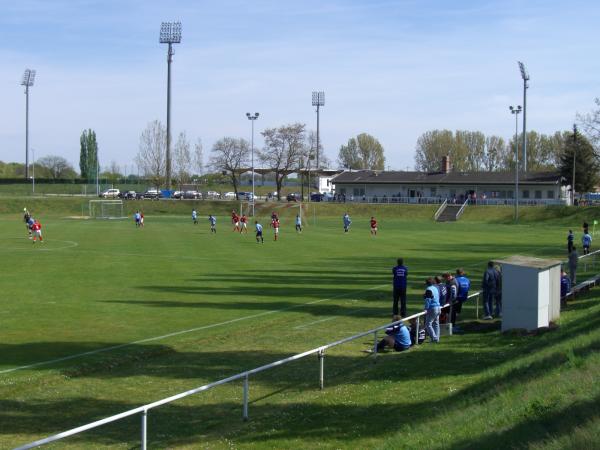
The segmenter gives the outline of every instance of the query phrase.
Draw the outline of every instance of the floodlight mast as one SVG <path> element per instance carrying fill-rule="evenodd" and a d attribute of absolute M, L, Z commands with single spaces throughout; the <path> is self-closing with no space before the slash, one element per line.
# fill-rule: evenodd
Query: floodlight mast
<path fill-rule="evenodd" d="M 523 81 L 523 167 L 524 171 L 527 171 L 527 145 L 526 122 L 526 113 L 527 105 L 526 101 L 527 95 L 527 90 L 529 87 L 528 81 L 531 79 L 525 67 L 524 63 L 519 61 L 518 63 Z"/>
<path fill-rule="evenodd" d="M 515 218 L 515 222 L 518 222 L 518 213 L 519 193 L 518 189 L 519 177 L 519 163 L 518 140 L 518 115 L 523 110 L 519 104 L 517 107 L 509 106 L 510 112 L 515 115 L 515 159 Z"/>
<path fill-rule="evenodd" d="M 317 133 L 316 156 L 316 168 L 318 169 L 320 168 L 319 161 L 320 131 L 319 128 L 319 117 L 320 107 L 325 105 L 325 96 L 324 91 L 312 91 L 312 106 L 316 106 L 317 118 Z M 309 194 L 310 197 L 310 191 Z"/>
<path fill-rule="evenodd" d="M 246 114 L 247 118 L 251 121 L 252 126 L 251 143 L 251 162 L 252 168 L 251 166 L 252 174 L 252 216 L 255 217 L 255 181 L 254 158 L 254 121 L 258 119 L 260 113 L 256 112 L 253 115 L 248 112 Z"/>
<path fill-rule="evenodd" d="M 159 43 L 164 43 L 168 44 L 168 49 L 167 60 L 168 64 L 167 95 L 167 125 L 166 148 L 166 188 L 170 190 L 171 186 L 171 122 L 170 118 L 171 108 L 171 65 L 174 52 L 172 44 L 181 42 L 181 34 L 182 29 L 181 22 L 162 22 L 160 32 Z"/>
<path fill-rule="evenodd" d="M 22 80 L 21 85 L 25 86 L 26 104 L 26 114 L 25 153 L 25 179 L 28 180 L 29 178 L 29 125 L 28 127 L 29 119 L 29 87 L 33 86 L 35 81 L 36 71 L 29 69 L 25 69 Z"/>

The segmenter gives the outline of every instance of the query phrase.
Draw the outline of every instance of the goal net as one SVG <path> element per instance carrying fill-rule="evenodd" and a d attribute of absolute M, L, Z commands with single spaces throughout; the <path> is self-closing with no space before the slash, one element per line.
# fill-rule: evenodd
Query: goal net
<path fill-rule="evenodd" d="M 101 219 L 121 219 L 125 218 L 123 210 L 123 200 L 89 200 L 89 214 L 90 218 Z"/>

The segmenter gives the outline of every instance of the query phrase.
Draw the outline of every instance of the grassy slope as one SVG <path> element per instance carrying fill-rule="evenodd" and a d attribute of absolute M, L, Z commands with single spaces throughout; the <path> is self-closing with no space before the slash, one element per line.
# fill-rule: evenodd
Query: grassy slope
<path fill-rule="evenodd" d="M 284 207 L 284 241 L 257 248 L 251 237 L 227 234 L 227 206 L 223 206 L 218 239 L 208 240 L 206 225 L 193 229 L 186 219 L 150 217 L 146 230 L 133 230 L 129 222 L 47 220 L 48 250 L 32 253 L 28 242 L 12 238 L 23 233 L 13 214 L 0 220 L 4 306 L 0 365 L 6 368 L 236 318 L 258 315 L 231 325 L 132 346 L 110 352 L 0 376 L 0 447 L 8 446 L 108 415 L 380 324 L 389 315 L 388 270 L 400 250 L 409 261 L 414 278 L 410 289 L 412 311 L 418 310 L 420 281 L 427 274 L 462 265 L 471 266 L 476 280 L 486 258 L 515 253 L 557 255 L 556 242 L 563 242 L 564 229 L 548 225 L 494 226 L 483 223 L 434 224 L 429 221 L 407 219 L 431 213 L 423 208 L 402 208 L 400 219 L 386 219 L 392 212 L 383 205 L 376 215 L 382 218 L 382 234 L 374 241 L 365 235 L 368 211 L 352 210 L 354 231 L 348 236 L 340 236 L 338 219 L 327 219 L 317 213 L 317 228 L 309 219 L 305 236 L 289 234 L 294 209 Z M 316 392 L 317 365 L 313 358 L 252 379 L 251 423 L 240 423 L 240 385 L 228 386 L 160 409 L 150 414 L 150 438 L 154 446 L 196 446 L 201 440 L 211 447 L 241 446 L 246 447 L 416 447 L 492 447 L 497 439 L 513 446 L 517 435 L 538 443 L 547 438 L 558 448 L 578 438 L 589 444 L 594 438 L 590 432 L 598 420 L 593 401 L 598 395 L 590 378 L 598 368 L 596 326 L 599 313 L 595 299 L 580 302 L 565 318 L 561 330 L 534 338 L 501 337 L 493 326 L 403 355 L 385 354 L 375 366 L 358 352 L 368 344 L 362 341 L 332 351 L 326 361 L 326 391 Z M 136 443 L 137 419 L 82 435 L 68 441 L 73 448 Z M 530 428 L 557 430 L 554 437 L 538 432 L 527 438 Z M 577 433 L 562 433 L 576 422 L 581 427 Z M 60 249 L 68 239 L 79 243 L 78 247 Z M 334 217 L 346 207 L 335 204 Z M 451 433 L 439 423 L 450 422 Z M 305 306 L 300 305 L 329 298 L 333 299 Z M 580 421 L 580 410 L 590 417 Z"/>

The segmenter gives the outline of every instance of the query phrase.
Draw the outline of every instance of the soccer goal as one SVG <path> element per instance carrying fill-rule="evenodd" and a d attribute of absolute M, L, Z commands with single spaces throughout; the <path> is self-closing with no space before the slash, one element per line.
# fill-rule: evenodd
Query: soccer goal
<path fill-rule="evenodd" d="M 99 219 L 121 219 L 125 218 L 123 210 L 123 200 L 89 200 L 89 214 L 90 218 Z"/>

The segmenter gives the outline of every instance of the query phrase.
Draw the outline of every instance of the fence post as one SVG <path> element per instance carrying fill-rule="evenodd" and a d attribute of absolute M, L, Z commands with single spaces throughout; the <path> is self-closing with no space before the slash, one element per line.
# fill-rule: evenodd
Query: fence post
<path fill-rule="evenodd" d="M 243 420 L 246 421 L 248 420 L 248 412 L 249 390 L 249 377 L 247 373 L 244 378 L 243 393 Z"/>
<path fill-rule="evenodd" d="M 146 450 L 147 448 L 147 410 L 142 411 L 141 422 L 141 450 Z"/>
<path fill-rule="evenodd" d="M 319 366 L 319 386 L 320 390 L 324 390 L 324 351 L 322 350 L 318 352 Z"/>
<path fill-rule="evenodd" d="M 416 323 L 415 327 L 416 331 L 415 336 L 415 345 L 419 345 L 419 336 L 420 320 L 418 316 L 416 318 Z"/>
<path fill-rule="evenodd" d="M 376 358 L 377 354 L 377 343 L 378 345 L 377 338 L 377 333 L 378 335 L 377 329 L 374 333 L 374 342 L 373 353 L 375 356 Z"/>

